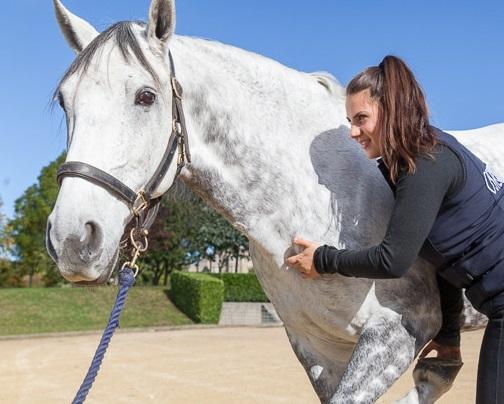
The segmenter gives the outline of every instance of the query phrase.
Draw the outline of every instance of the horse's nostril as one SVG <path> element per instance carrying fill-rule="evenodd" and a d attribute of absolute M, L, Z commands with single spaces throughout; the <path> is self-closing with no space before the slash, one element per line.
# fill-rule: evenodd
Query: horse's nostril
<path fill-rule="evenodd" d="M 94 222 L 87 222 L 85 225 L 85 234 L 83 242 L 88 244 L 92 243 L 94 238 L 96 234 L 96 228 L 97 228 Z"/>
<path fill-rule="evenodd" d="M 96 222 L 90 221 L 80 225 L 79 231 L 73 232 L 67 235 L 61 240 L 57 236 L 57 227 L 53 226 L 52 222 L 49 218 L 46 230 L 46 243 L 48 252 L 52 259 L 59 265 L 73 265 L 77 267 L 90 264 L 97 260 L 101 257 L 103 250 L 103 244 L 104 240 L 102 228 Z"/>
<path fill-rule="evenodd" d="M 88 262 L 101 254 L 101 249 L 103 238 L 102 232 L 100 227 L 94 222 L 90 221 L 85 223 L 85 229 L 83 237 L 81 240 L 80 252 L 80 256 L 83 261 Z"/>

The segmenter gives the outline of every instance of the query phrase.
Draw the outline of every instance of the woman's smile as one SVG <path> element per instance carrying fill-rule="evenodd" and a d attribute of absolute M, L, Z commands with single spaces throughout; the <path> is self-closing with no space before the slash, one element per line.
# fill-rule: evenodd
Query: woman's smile
<path fill-rule="evenodd" d="M 380 157 L 381 153 L 380 144 L 379 125 L 377 125 L 379 113 L 379 106 L 377 102 L 371 98 L 369 90 L 365 90 L 355 94 L 349 95 L 346 102 L 347 118 L 351 126 L 350 131 L 350 136 L 359 143 L 369 159 Z"/>
<path fill-rule="evenodd" d="M 365 150 L 369 148 L 370 142 L 371 142 L 369 138 L 357 138 L 356 140 L 362 147 Z"/>

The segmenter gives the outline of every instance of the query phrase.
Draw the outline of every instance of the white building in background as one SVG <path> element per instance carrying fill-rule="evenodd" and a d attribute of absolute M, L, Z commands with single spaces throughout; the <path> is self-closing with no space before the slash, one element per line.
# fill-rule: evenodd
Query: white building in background
<path fill-rule="evenodd" d="M 230 257 L 228 265 L 224 265 L 220 271 L 218 256 L 215 261 L 211 261 L 207 259 L 204 259 L 199 262 L 198 265 L 193 264 L 188 267 L 188 272 L 193 272 L 230 273 L 235 273 L 236 264 L 236 260 Z M 249 273 L 253 267 L 252 260 L 243 259 L 239 259 L 238 263 L 238 267 L 236 273 Z"/>

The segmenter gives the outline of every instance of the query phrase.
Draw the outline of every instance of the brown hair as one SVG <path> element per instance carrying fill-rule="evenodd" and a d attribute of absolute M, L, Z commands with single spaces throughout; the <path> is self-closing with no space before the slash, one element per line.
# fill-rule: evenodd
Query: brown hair
<path fill-rule="evenodd" d="M 399 57 L 387 55 L 378 66 L 369 67 L 352 79 L 346 89 L 347 96 L 366 90 L 370 91 L 370 97 L 379 103 L 379 109 L 378 130 L 380 131 L 381 143 L 381 155 L 390 172 L 391 181 L 395 183 L 401 170 L 406 170 L 410 175 L 416 170 L 415 157 L 421 154 L 429 155 L 437 143 L 435 134 L 429 125 L 428 111 L 423 92 L 410 69 Z"/>

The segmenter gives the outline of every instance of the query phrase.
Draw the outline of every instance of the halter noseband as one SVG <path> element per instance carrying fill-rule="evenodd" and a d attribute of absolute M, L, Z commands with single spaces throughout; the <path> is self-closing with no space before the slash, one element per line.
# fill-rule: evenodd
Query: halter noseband
<path fill-rule="evenodd" d="M 154 221 L 159 209 L 159 205 L 162 195 L 154 199 L 154 194 L 166 174 L 178 148 L 179 152 L 177 162 L 176 179 L 186 162 L 191 163 L 186 125 L 182 105 L 183 90 L 175 75 L 175 68 L 171 52 L 169 52 L 169 58 L 171 70 L 170 77 L 172 92 L 172 131 L 164 154 L 152 177 L 140 190 L 136 192 L 115 177 L 100 169 L 84 162 L 72 161 L 66 162 L 60 166 L 57 172 L 57 179 L 60 186 L 65 177 L 78 177 L 96 184 L 109 191 L 121 199 L 127 204 L 137 221 L 133 230 L 146 236 L 148 230 Z M 134 237 L 132 232 L 131 240 L 134 244 Z"/>

